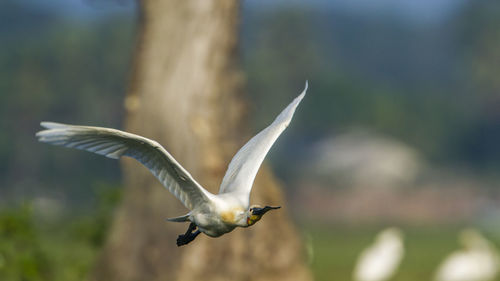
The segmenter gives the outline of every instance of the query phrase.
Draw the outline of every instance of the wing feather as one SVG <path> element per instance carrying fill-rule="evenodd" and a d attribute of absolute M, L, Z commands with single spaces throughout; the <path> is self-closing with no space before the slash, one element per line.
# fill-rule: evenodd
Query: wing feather
<path fill-rule="evenodd" d="M 301 94 L 279 114 L 272 124 L 255 136 L 242 147 L 233 158 L 229 165 L 220 187 L 219 193 L 227 193 L 234 192 L 239 194 L 241 199 L 248 202 L 252 186 L 257 172 L 269 150 L 276 140 L 289 124 L 292 118 L 296 108 L 305 95 L 309 84 L 306 82 L 305 87 Z"/>
<path fill-rule="evenodd" d="M 155 177 L 175 196 L 188 208 L 192 210 L 195 206 L 199 206 L 210 201 L 213 195 L 196 182 L 190 174 L 160 145 L 155 141 L 133 134 L 113 129 L 97 127 L 69 125 L 51 122 L 42 122 L 41 126 L 47 129 L 39 132 L 36 135 L 39 141 L 57 145 L 93 152 L 110 158 L 117 159 L 123 156 L 134 158 L 148 168 Z"/>

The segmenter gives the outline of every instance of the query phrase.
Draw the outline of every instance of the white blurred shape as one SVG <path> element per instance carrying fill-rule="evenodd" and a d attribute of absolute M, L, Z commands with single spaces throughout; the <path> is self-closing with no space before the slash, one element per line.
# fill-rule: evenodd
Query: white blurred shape
<path fill-rule="evenodd" d="M 380 281 L 387 280 L 393 276 L 401 262 L 404 254 L 404 248 L 402 234 L 400 230 L 396 228 L 387 228 L 378 234 L 374 244 L 363 250 L 359 257 L 353 274 L 353 279 L 357 281 Z"/>
<path fill-rule="evenodd" d="M 415 150 L 408 146 L 394 139 L 372 133 L 368 131 L 358 129 L 348 133 L 335 137 L 326 139 L 315 145 L 310 153 L 312 161 L 308 164 L 312 173 L 331 182 L 340 181 L 344 184 L 356 186 L 389 187 L 397 187 L 411 184 L 415 179 L 420 170 L 420 158 Z"/>
<path fill-rule="evenodd" d="M 475 229 L 464 229 L 460 235 L 460 241 L 464 248 L 452 253 L 442 262 L 437 271 L 435 277 L 435 281 L 486 281 L 495 279 L 498 273 L 499 267 L 499 260 L 498 253 L 493 245 Z"/>

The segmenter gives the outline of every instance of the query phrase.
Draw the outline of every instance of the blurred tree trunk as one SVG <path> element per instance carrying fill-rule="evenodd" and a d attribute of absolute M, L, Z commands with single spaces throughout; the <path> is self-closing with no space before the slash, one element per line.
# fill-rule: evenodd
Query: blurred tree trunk
<path fill-rule="evenodd" d="M 234 0 L 180 0 L 174 1 L 142 0 L 141 5 L 141 27 L 131 84 L 125 103 L 127 114 L 125 130 L 157 140 L 205 187 L 215 194 L 231 157 L 249 137 L 244 120 L 245 105 L 241 96 L 243 81 L 242 74 L 235 64 L 238 26 L 239 2 Z M 303 260 L 301 241 L 287 216 L 282 194 L 269 170 L 264 166 L 259 173 L 252 196 L 252 201 L 270 205 L 283 205 L 285 208 L 265 216 L 263 220 L 249 229 L 238 229 L 217 239 L 201 235 L 189 245 L 178 248 L 175 243 L 177 236 L 185 231 L 188 225 L 166 222 L 165 218 L 184 214 L 188 211 L 141 165 L 130 159 L 123 159 L 124 180 L 126 188 L 122 204 L 118 210 L 107 241 L 92 278 L 101 281 L 177 280 L 311 280 L 310 273 Z"/>

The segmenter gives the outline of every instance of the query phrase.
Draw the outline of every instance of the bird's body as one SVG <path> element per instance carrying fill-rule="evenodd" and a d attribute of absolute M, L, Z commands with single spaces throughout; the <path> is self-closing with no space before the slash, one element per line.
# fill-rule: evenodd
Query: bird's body
<path fill-rule="evenodd" d="M 494 280 L 498 273 L 499 269 L 499 256 L 493 245 L 477 231 L 472 229 L 467 229 L 462 232 L 460 236 L 464 249 L 458 250 L 450 254 L 440 265 L 435 275 L 435 281 L 483 281 Z"/>
<path fill-rule="evenodd" d="M 394 274 L 400 263 L 403 257 L 404 250 L 401 232 L 395 228 L 388 228 L 377 235 L 375 243 L 363 251 L 358 259 L 354 272 L 353 279 L 357 281 L 381 281 L 390 279 Z"/>
<path fill-rule="evenodd" d="M 190 210 L 189 214 L 168 220 L 178 222 L 192 222 L 186 234 L 179 236 L 178 245 L 183 245 L 189 243 L 201 232 L 212 237 L 217 237 L 231 231 L 237 227 L 248 227 L 259 221 L 263 214 L 270 210 L 280 208 L 267 206 L 263 208 L 250 206 L 250 194 L 255 177 L 261 164 L 272 145 L 289 124 L 298 105 L 307 92 L 307 81 L 306 86 L 300 95 L 278 115 L 274 122 L 246 143 L 237 153 L 231 161 L 221 184 L 218 194 L 212 194 L 195 181 L 193 177 L 157 142 L 137 135 L 109 128 L 69 125 L 51 122 L 42 122 L 41 125 L 47 129 L 36 133 L 39 141 L 88 151 L 103 155 L 107 157 L 117 159 L 123 156 L 134 158 L 148 168 L 155 177 Z M 193 233 L 197 226 L 198 230 Z"/>
<path fill-rule="evenodd" d="M 188 214 L 186 219 L 196 224 L 200 230 L 202 232 L 212 237 L 217 237 L 231 231 L 238 226 L 243 227 L 247 227 L 247 213 L 249 206 L 247 206 L 235 199 L 236 197 L 231 194 L 216 194 L 212 199 L 212 204 L 208 204 L 201 208 L 195 208 Z"/>

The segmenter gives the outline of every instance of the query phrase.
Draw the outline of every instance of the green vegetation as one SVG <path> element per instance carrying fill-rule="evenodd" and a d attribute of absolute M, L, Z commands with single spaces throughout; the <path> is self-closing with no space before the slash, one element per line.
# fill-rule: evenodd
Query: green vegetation
<path fill-rule="evenodd" d="M 41 243 L 34 225 L 31 211 L 28 206 L 24 206 L 19 209 L 6 210 L 1 213 L 0 220 L 0 279 L 5 280 L 48 280 L 50 277 L 50 273 L 47 267 L 49 263 L 47 255 L 42 249 Z"/>
<path fill-rule="evenodd" d="M 107 186 L 100 186 L 96 192 L 97 200 L 91 211 L 87 210 L 75 213 L 73 209 L 66 217 L 49 220 L 34 211 L 33 205 L 27 203 L 17 208 L 4 209 L 0 211 L 0 280 L 11 281 L 70 281 L 85 280 L 91 269 L 103 244 L 105 235 L 110 224 L 113 210 L 120 198 L 121 189 Z"/>

